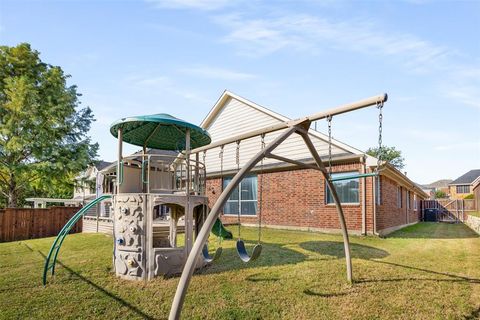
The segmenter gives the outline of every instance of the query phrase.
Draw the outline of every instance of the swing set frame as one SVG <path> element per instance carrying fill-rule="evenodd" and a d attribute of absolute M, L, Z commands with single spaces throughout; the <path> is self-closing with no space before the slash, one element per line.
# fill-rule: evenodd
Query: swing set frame
<path fill-rule="evenodd" d="M 356 110 L 372 106 L 377 106 L 387 101 L 388 97 L 386 93 L 355 102 L 342 105 L 299 119 L 280 123 L 275 125 L 262 128 L 232 137 L 214 142 L 208 145 L 191 150 L 190 154 L 197 154 L 201 152 L 228 144 L 273 132 L 285 130 L 253 157 L 237 172 L 231 181 L 222 192 L 209 213 L 195 241 L 192 249 L 188 257 L 178 284 L 168 319 L 173 320 L 179 319 L 190 281 L 194 272 L 197 260 L 202 251 L 216 220 L 219 216 L 230 195 L 246 175 L 261 161 L 265 158 L 271 158 L 290 163 L 306 168 L 317 170 L 321 172 L 331 192 L 336 208 L 340 224 L 344 245 L 346 265 L 347 281 L 352 283 L 352 268 L 349 238 L 344 215 L 340 201 L 329 173 L 308 134 L 311 123 L 314 121 L 331 117 Z M 281 143 L 294 134 L 300 135 L 315 161 L 314 165 L 306 164 L 300 161 L 289 159 L 272 153 Z"/>

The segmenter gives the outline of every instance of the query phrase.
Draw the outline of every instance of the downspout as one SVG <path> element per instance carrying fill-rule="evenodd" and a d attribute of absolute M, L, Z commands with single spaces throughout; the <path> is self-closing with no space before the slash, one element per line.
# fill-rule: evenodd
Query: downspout
<path fill-rule="evenodd" d="M 362 235 L 366 235 L 367 233 L 366 220 L 366 189 L 367 191 L 366 185 L 368 177 L 362 180 L 362 198 L 361 200 L 362 204 L 361 208 L 362 220 Z M 361 173 L 364 174 L 366 173 L 366 156 L 364 156 L 360 159 L 361 165 Z"/>
<path fill-rule="evenodd" d="M 409 222 L 408 216 L 409 214 L 408 210 L 409 212 L 409 188 L 408 190 L 406 186 L 405 189 L 405 206 L 406 218 L 406 222 L 407 226 Z"/>
<path fill-rule="evenodd" d="M 97 202 L 96 209 L 96 233 L 100 232 L 99 231 L 99 211 L 101 208 L 100 204 L 98 203 Z M 99 192 L 97 182 L 98 184 L 98 175 L 99 173 L 97 169 L 95 184 L 96 192 L 96 198 L 100 197 L 99 196 Z"/>
<path fill-rule="evenodd" d="M 372 183 L 373 181 L 372 190 L 372 198 L 373 218 L 373 233 L 374 235 L 378 235 L 377 228 L 377 205 L 376 192 L 377 184 L 380 182 L 377 182 L 377 179 L 380 179 L 380 175 L 376 176 L 378 177 L 372 177 Z M 381 190 L 379 188 L 379 197 L 380 195 Z"/>

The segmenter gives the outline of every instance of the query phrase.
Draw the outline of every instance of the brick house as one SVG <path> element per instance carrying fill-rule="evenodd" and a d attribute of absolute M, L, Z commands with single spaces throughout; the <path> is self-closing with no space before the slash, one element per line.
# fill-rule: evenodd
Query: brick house
<path fill-rule="evenodd" d="M 480 169 L 475 169 L 469 171 L 451 182 L 449 186 L 450 199 L 462 199 L 469 195 L 473 193 L 473 188 L 476 182 L 480 180 Z"/>
<path fill-rule="evenodd" d="M 340 231 L 336 209 L 324 180 L 319 171 L 301 168 L 272 159 L 265 159 L 263 163 L 257 165 L 250 176 L 244 179 L 225 206 L 221 219 L 226 223 L 236 223 L 239 215 L 242 225 L 257 225 L 260 216 L 264 227 L 334 232 Z M 348 229 L 351 233 L 362 234 L 385 234 L 419 221 L 420 215 L 420 200 L 428 198 L 427 194 L 418 186 L 393 166 L 387 165 L 378 178 L 351 179 L 334 182 L 342 202 Z M 291 120 L 281 115 L 226 90 L 201 124 L 212 135 L 212 141 L 216 141 L 263 127 Z M 256 153 L 261 150 L 261 141 L 258 136 L 241 142 L 239 148 L 239 166 L 236 162 L 236 144 L 231 144 L 224 147 L 223 162 L 220 157 L 220 148 L 210 150 L 204 155 L 207 169 L 207 193 L 212 205 L 238 169 L 248 161 Z M 373 172 L 378 159 L 367 155 L 363 152 L 338 140 L 332 139 L 332 170 L 333 176 Z M 300 136 L 291 136 L 276 150 L 276 154 L 309 163 L 314 163 Z M 328 136 L 311 129 L 310 138 L 324 161 L 328 164 Z M 272 141 L 279 133 L 266 135 L 265 143 Z"/>

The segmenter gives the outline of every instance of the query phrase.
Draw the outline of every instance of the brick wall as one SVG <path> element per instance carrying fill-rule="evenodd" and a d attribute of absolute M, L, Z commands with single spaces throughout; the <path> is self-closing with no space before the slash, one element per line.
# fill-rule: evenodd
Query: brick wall
<path fill-rule="evenodd" d="M 385 233 L 403 225 L 418 222 L 420 215 L 420 208 L 414 209 L 414 193 L 410 191 L 410 207 L 407 206 L 407 194 L 408 190 L 404 187 L 401 187 L 402 199 L 400 208 L 397 202 L 397 195 L 399 184 L 393 180 L 385 176 L 381 176 L 381 204 L 377 206 L 377 230 L 381 233 Z M 420 200 L 419 196 L 416 200 Z"/>
<path fill-rule="evenodd" d="M 325 181 L 319 171 L 307 169 L 269 172 L 262 175 L 258 174 L 258 209 L 262 211 L 262 225 L 276 227 L 306 229 L 326 231 L 330 230 L 335 231 L 340 229 L 337 211 L 334 204 L 326 204 Z M 381 204 L 377 206 L 377 232 L 386 233 L 399 227 L 419 221 L 421 209 L 414 210 L 414 193 L 410 191 L 410 209 L 407 208 L 407 189 L 402 186 L 402 205 L 400 209 L 397 205 L 397 191 L 398 183 L 387 177 L 381 175 Z M 348 229 L 356 234 L 365 231 L 371 235 L 374 231 L 374 191 L 373 178 L 360 179 L 359 204 L 342 204 Z M 220 177 L 207 180 L 207 194 L 209 198 L 209 205 L 213 206 L 222 190 Z M 357 171 L 361 172 L 361 166 L 359 162 L 333 166 L 333 172 Z M 366 190 L 366 230 L 362 230 L 362 208 L 363 186 L 364 182 Z M 258 224 L 258 216 L 241 216 L 241 224 Z M 222 215 L 222 222 L 227 223 L 237 223 L 237 215 Z M 260 191 L 263 187 L 263 201 L 260 205 Z M 417 200 L 421 199 L 417 195 Z"/>
<path fill-rule="evenodd" d="M 340 229 L 337 211 L 334 204 L 326 204 L 325 181 L 319 171 L 308 169 L 293 170 L 264 173 L 261 177 L 258 173 L 258 193 L 263 187 L 263 201 L 260 205 L 260 198 L 258 194 L 258 209 L 262 211 L 262 224 L 267 226 L 292 227 L 303 229 L 323 230 L 328 229 L 336 230 Z M 361 201 L 364 179 L 360 179 L 360 200 L 358 204 L 344 204 L 343 207 L 348 229 L 360 233 L 362 229 Z M 207 190 L 210 206 L 214 204 L 221 192 L 221 178 L 216 178 L 207 180 Z M 366 179 L 367 187 L 367 231 L 373 233 L 373 207 L 371 203 L 373 195 L 371 178 Z M 361 168 L 360 162 L 334 166 L 333 172 L 355 171 L 360 172 Z M 241 222 L 247 224 L 258 224 L 257 216 L 241 216 Z M 223 215 L 222 220 L 226 223 L 237 223 L 237 215 Z"/>

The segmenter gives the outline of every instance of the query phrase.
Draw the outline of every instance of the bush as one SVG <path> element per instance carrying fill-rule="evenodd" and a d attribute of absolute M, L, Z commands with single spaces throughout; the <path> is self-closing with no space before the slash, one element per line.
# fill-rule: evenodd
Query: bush
<path fill-rule="evenodd" d="M 464 199 L 474 199 L 474 195 L 472 194 L 470 194 L 466 196 L 465 195 Z"/>

